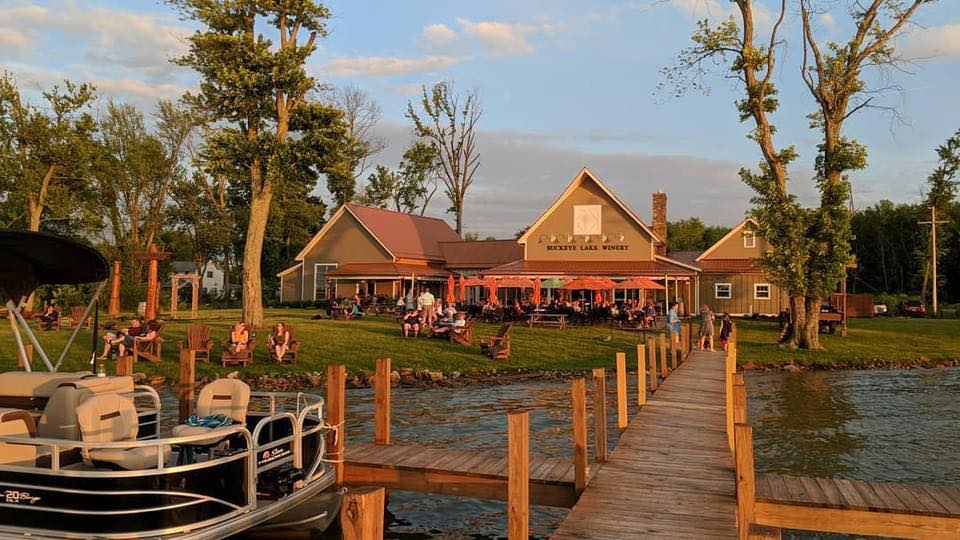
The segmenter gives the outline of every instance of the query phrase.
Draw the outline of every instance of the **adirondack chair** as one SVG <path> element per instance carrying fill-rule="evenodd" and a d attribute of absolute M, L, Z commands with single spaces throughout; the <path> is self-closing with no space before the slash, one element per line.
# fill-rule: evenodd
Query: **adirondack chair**
<path fill-rule="evenodd" d="M 268 343 L 269 353 L 270 360 L 278 363 L 289 362 L 294 363 L 296 362 L 300 347 L 300 342 L 296 340 L 293 327 L 289 325 L 285 325 L 286 330 L 290 333 L 290 341 L 288 349 L 282 358 L 277 359 L 275 348 Z"/>
<path fill-rule="evenodd" d="M 192 325 L 187 328 L 187 339 L 178 341 L 177 344 L 180 351 L 187 350 L 193 351 L 195 360 L 202 361 L 206 363 L 210 363 L 210 352 L 213 345 L 213 341 L 210 337 L 210 327 L 202 325 Z"/>
<path fill-rule="evenodd" d="M 465 327 L 453 328 L 449 331 L 449 340 L 451 344 L 456 344 L 468 347 L 472 345 L 473 330 L 471 321 L 466 321 Z"/>
<path fill-rule="evenodd" d="M 133 352 L 134 362 L 139 361 L 140 357 L 152 362 L 160 362 L 161 360 L 163 338 L 161 334 L 165 323 L 160 322 L 159 327 L 157 330 L 156 337 L 148 341 L 144 341 L 138 340 L 134 341 Z"/>
<path fill-rule="evenodd" d="M 85 309 L 84 306 L 72 306 L 70 315 L 69 319 L 72 324 L 78 325 L 82 328 L 89 328 L 91 324 L 91 317 L 89 316 L 85 319 L 83 319 L 83 314 Z"/>
<path fill-rule="evenodd" d="M 256 341 L 251 332 L 250 337 L 246 344 L 246 346 L 243 350 L 235 351 L 231 351 L 231 342 L 229 338 L 222 342 L 221 355 L 222 366 L 233 365 L 240 365 L 245 366 L 253 362 L 254 358 L 254 352 Z"/>
<path fill-rule="evenodd" d="M 509 332 L 512 326 L 510 323 L 503 323 L 496 336 L 482 337 L 480 339 L 481 352 L 493 359 L 498 359 L 507 360 L 510 356 L 510 341 Z"/>

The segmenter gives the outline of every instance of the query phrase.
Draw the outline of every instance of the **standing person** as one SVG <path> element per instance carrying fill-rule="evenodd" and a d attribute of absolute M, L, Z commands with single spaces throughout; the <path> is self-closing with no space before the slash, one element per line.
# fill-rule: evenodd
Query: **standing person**
<path fill-rule="evenodd" d="M 673 302 L 670 306 L 667 317 L 668 328 L 671 335 L 671 343 L 675 343 L 679 339 L 679 335 L 681 330 L 681 322 L 679 314 L 679 305 L 677 302 Z"/>
<path fill-rule="evenodd" d="M 708 305 L 704 304 L 701 309 L 700 314 L 700 327 L 699 331 L 700 341 L 700 350 L 713 352 L 713 340 L 715 315 L 710 309 Z"/>
<path fill-rule="evenodd" d="M 728 352 L 728 346 L 731 333 L 732 335 L 733 323 L 730 314 L 726 311 L 723 315 L 721 322 L 720 341 L 724 352 Z"/>
<path fill-rule="evenodd" d="M 290 333 L 286 328 L 284 322 L 278 322 L 275 326 L 273 332 L 268 340 L 268 344 L 272 349 L 278 362 L 282 362 L 283 357 L 289 349 L 290 343 Z"/>
<path fill-rule="evenodd" d="M 422 311 L 421 311 L 423 320 L 426 325 L 431 325 L 435 322 L 434 309 L 436 299 L 428 289 L 425 289 L 421 294 L 419 298 L 419 303 Z"/>

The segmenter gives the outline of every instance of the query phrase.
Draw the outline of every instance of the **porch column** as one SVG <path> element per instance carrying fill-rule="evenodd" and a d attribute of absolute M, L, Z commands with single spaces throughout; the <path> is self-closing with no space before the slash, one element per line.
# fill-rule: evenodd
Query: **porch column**
<path fill-rule="evenodd" d="M 694 302 L 694 308 L 699 310 L 700 302 L 700 277 L 698 273 L 695 277 L 694 294 L 695 301 Z"/>
<path fill-rule="evenodd" d="M 669 282 L 669 278 L 667 274 L 665 274 L 664 277 L 665 302 L 665 308 L 664 315 L 668 312 L 670 307 Z"/>

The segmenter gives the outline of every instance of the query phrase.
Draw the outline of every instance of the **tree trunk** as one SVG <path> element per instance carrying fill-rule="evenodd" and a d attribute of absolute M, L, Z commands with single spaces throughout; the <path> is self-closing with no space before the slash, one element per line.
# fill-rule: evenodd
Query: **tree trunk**
<path fill-rule="evenodd" d="M 242 266 L 243 270 L 243 320 L 257 329 L 264 326 L 262 290 L 261 265 L 261 258 L 263 245 L 272 195 L 272 186 L 265 182 L 261 190 L 254 189 L 251 199 L 250 212 Z"/>
<path fill-rule="evenodd" d="M 821 298 L 814 296 L 809 296 L 804 299 L 805 313 L 805 319 L 798 347 L 802 349 L 817 350 L 821 348 L 819 344 L 819 311 L 821 303 Z"/>
<path fill-rule="evenodd" d="M 803 296 L 790 296 L 790 308 L 793 326 L 787 342 L 791 348 L 797 348 L 801 340 L 802 330 L 806 321 Z"/>

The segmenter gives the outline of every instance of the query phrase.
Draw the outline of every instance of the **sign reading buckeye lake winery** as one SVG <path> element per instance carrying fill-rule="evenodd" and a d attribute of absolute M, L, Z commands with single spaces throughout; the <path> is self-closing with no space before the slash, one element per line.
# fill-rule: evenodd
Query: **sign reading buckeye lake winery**
<path fill-rule="evenodd" d="M 623 244 L 581 244 L 577 245 L 573 244 L 558 245 L 553 244 L 545 246 L 547 251 L 625 251 L 629 250 L 629 245 Z"/>

